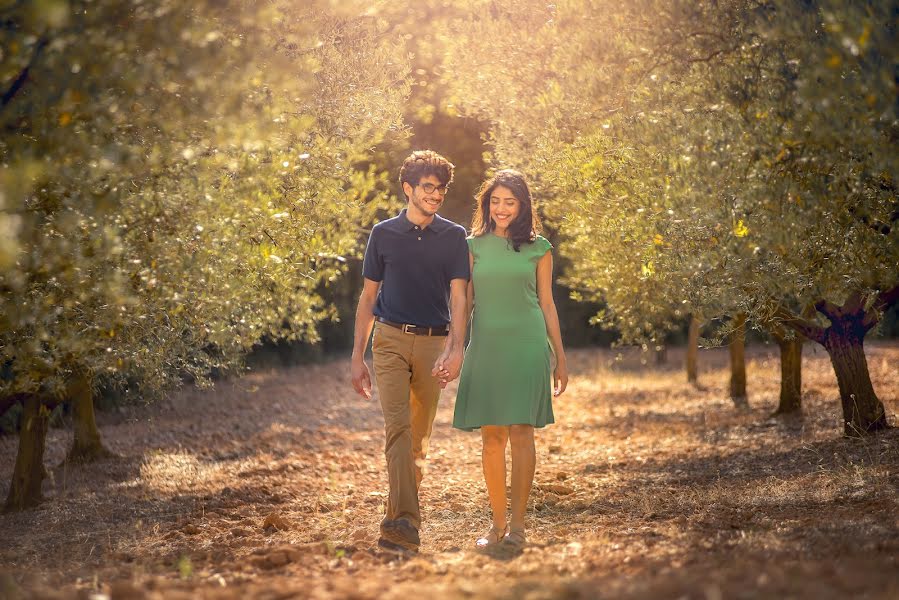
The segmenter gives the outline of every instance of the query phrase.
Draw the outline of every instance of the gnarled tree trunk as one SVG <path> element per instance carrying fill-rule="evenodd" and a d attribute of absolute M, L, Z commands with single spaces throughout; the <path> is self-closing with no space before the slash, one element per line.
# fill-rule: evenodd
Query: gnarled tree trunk
<path fill-rule="evenodd" d="M 824 346 L 829 355 L 838 381 L 843 415 L 844 431 L 847 436 L 858 437 L 888 428 L 884 407 L 874 391 L 863 347 L 864 336 L 877 324 L 882 311 L 899 300 L 899 285 L 889 290 L 878 293 L 870 303 L 860 291 L 850 295 L 841 307 L 824 300 L 817 302 L 814 307 L 826 316 L 831 324 L 826 328 L 797 316 L 782 308 L 777 310 L 777 316 L 783 323 Z"/>
<path fill-rule="evenodd" d="M 76 376 L 69 382 L 68 389 L 69 398 L 73 405 L 74 425 L 74 432 L 73 443 L 66 457 L 66 461 L 79 462 L 90 462 L 115 455 L 103 446 L 96 423 L 93 402 L 93 392 L 90 380 L 85 376 Z"/>
<path fill-rule="evenodd" d="M 824 346 L 829 355 L 836 374 L 840 392 L 845 434 L 849 436 L 859 436 L 888 428 L 883 404 L 876 395 L 870 377 L 863 346 L 864 332 L 854 320 L 834 321 L 825 333 Z"/>
<path fill-rule="evenodd" d="M 737 408 L 748 408 L 748 400 L 746 388 L 745 338 L 745 330 L 746 316 L 743 312 L 734 317 L 734 329 L 730 337 L 728 346 L 729 350 L 731 373 L 729 390 L 731 398 Z"/>
<path fill-rule="evenodd" d="M 42 500 L 41 486 L 46 473 L 43 463 L 45 441 L 49 423 L 50 412 L 39 397 L 35 395 L 28 395 L 24 400 L 24 408 L 19 436 L 19 445 L 9 493 L 4 508 L 4 512 L 18 511 L 37 506 Z"/>
<path fill-rule="evenodd" d="M 698 340 L 701 326 L 700 319 L 695 315 L 691 315 L 689 327 L 686 354 L 686 369 L 688 382 L 694 385 L 698 385 Z"/>

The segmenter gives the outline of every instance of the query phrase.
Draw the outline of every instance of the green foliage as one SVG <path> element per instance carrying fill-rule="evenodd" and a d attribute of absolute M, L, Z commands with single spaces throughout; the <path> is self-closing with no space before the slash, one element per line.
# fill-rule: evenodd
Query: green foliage
<path fill-rule="evenodd" d="M 343 273 L 345 257 L 359 253 L 357 226 L 370 220 L 386 198 L 386 175 L 371 168 L 356 168 L 374 145 L 400 128 L 401 101 L 407 93 L 404 66 L 383 22 L 366 15 L 362 2 L 258 3 L 248 1 L 184 3 L 48 2 L 4 8 L 1 125 L 5 132 L 0 145 L 0 240 L 0 357 L 13 374 L 0 382 L 0 394 L 35 392 L 60 395 L 73 371 L 141 383 L 145 394 L 179 381 L 187 374 L 202 382 L 212 368 L 235 368 L 247 350 L 264 336 L 314 339 L 316 322 L 330 314 L 315 289 Z"/>
<path fill-rule="evenodd" d="M 549 5 L 540 2 L 492 3 L 497 9 L 473 26 L 482 46 L 459 40 L 450 69 L 466 110 L 491 122 L 495 164 L 516 166 L 535 177 L 546 217 L 568 238 L 562 246 L 572 260 L 565 279 L 581 298 L 606 301 L 607 309 L 597 319 L 622 330 L 625 340 L 653 339 L 688 312 L 700 312 L 708 318 L 745 311 L 759 323 L 771 318 L 775 305 L 796 310 L 823 299 L 839 304 L 853 293 L 870 298 L 897 285 L 899 207 L 896 187 L 899 165 L 894 68 L 899 51 L 895 35 L 896 2 L 793 2 L 730 0 L 726 2 L 663 2 L 652 0 L 620 4 L 597 0 Z"/>
<path fill-rule="evenodd" d="M 870 296 L 896 285 L 898 201 L 895 2 L 675 1 L 539 0 L 398 3 L 324 0 L 257 2 L 135 3 L 44 0 L 4 5 L 0 75 L 0 359 L 6 369 L 0 393 L 60 393 L 72 373 L 83 372 L 153 392 L 189 376 L 202 383 L 212 369 L 236 369 L 247 350 L 263 339 L 316 339 L 315 323 L 334 314 L 319 295 L 345 271 L 347 257 L 358 256 L 362 228 L 387 206 L 396 162 L 389 143 L 407 135 L 405 122 L 437 123 L 461 114 L 489 124 L 487 160 L 494 166 L 517 166 L 530 176 L 542 216 L 560 234 L 567 265 L 563 279 L 578 298 L 603 303 L 597 320 L 622 332 L 624 341 L 654 341 L 692 312 L 712 318 L 744 311 L 759 323 L 779 304 L 797 310 L 822 298 L 837 303 L 853 293 Z"/>

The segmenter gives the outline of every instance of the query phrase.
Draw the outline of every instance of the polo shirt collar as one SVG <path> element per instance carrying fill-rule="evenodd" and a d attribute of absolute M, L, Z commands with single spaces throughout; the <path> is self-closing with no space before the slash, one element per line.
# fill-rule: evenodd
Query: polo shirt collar
<path fill-rule="evenodd" d="M 417 228 L 417 225 L 410 221 L 407 216 L 407 210 L 405 207 L 400 213 L 397 218 L 398 229 L 403 232 L 411 231 Z M 449 226 L 449 221 L 435 214 L 434 218 L 428 226 L 423 229 L 425 231 L 430 230 L 438 234 Z"/>

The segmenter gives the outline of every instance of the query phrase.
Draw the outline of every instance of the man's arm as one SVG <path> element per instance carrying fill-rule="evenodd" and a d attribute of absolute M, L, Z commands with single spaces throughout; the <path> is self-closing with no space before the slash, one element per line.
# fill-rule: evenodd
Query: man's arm
<path fill-rule="evenodd" d="M 452 252 L 448 270 L 450 274 L 450 330 L 444 351 L 436 361 L 432 370 L 432 375 L 439 378 L 442 388 L 448 382 L 458 377 L 462 364 L 467 323 L 466 298 L 468 283 L 471 278 L 472 264 L 473 260 L 464 229 L 459 225 L 454 233 L 456 246 Z"/>
<path fill-rule="evenodd" d="M 351 361 L 351 370 L 352 384 L 355 391 L 364 397 L 370 399 L 372 387 L 370 372 L 364 360 L 365 353 L 374 322 L 374 316 L 373 311 L 377 298 L 381 283 L 365 278 L 363 287 L 357 307 L 354 329 L 354 342 Z"/>
<path fill-rule="evenodd" d="M 459 376 L 463 360 L 466 325 L 466 292 L 468 285 L 468 281 L 461 279 L 451 280 L 450 301 L 451 318 L 450 330 L 444 350 L 436 362 L 431 374 L 440 378 L 441 387 Z"/>
<path fill-rule="evenodd" d="M 444 351 L 436 362 L 431 374 L 440 378 L 442 386 L 458 377 L 461 369 L 464 353 L 465 336 L 473 305 L 473 287 L 471 281 L 464 279 L 451 279 L 450 300 L 451 319 L 450 326 L 450 331 Z M 473 257 L 469 252 L 469 273 L 473 262 Z"/>
<path fill-rule="evenodd" d="M 451 376 L 449 380 L 455 379 L 458 375 L 461 368 L 467 325 L 466 313 L 468 280 L 462 279 L 453 279 L 451 283 L 450 307 L 451 311 L 450 334 L 447 345 L 449 349 L 448 355 L 458 360 L 455 369 L 447 369 Z"/>

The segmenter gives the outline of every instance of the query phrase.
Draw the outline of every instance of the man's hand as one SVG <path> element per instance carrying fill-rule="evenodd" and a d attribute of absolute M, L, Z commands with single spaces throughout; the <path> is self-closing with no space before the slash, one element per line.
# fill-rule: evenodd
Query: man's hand
<path fill-rule="evenodd" d="M 437 360 L 432 371 L 432 375 L 440 379 L 441 388 L 445 387 L 448 382 L 452 381 L 458 377 L 460 373 L 463 360 L 463 352 L 460 350 L 454 351 L 444 352 Z"/>
<path fill-rule="evenodd" d="M 372 395 L 372 387 L 369 369 L 364 361 L 360 359 L 352 361 L 351 372 L 352 384 L 355 391 L 367 399 L 371 399 Z"/>

